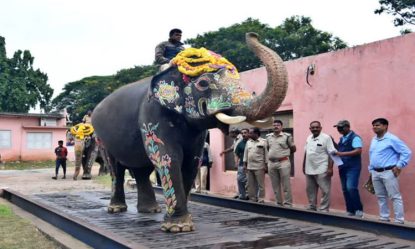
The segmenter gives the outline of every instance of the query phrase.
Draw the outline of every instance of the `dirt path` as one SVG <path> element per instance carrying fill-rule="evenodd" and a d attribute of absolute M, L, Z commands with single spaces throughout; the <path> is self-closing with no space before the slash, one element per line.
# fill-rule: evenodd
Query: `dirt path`
<path fill-rule="evenodd" d="M 110 188 L 91 180 L 81 180 L 79 176 L 77 182 L 72 179 L 74 170 L 74 167 L 67 167 L 67 179 L 61 179 L 62 175 L 61 170 L 58 180 L 54 180 L 51 178 L 54 174 L 54 168 L 27 170 L 0 170 L 0 189 L 5 188 L 9 188 L 24 194 L 30 195 L 36 193 L 62 192 L 83 191 L 110 190 Z M 93 174 L 93 178 L 98 175 L 98 167 L 93 167 L 92 174 Z"/>

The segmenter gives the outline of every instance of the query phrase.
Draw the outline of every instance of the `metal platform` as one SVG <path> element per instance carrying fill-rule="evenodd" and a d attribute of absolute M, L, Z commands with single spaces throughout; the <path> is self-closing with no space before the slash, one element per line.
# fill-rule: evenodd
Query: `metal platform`
<path fill-rule="evenodd" d="M 194 232 L 176 234 L 161 232 L 160 226 L 164 214 L 140 214 L 136 212 L 136 192 L 126 193 L 127 203 L 129 207 L 127 212 L 118 214 L 108 214 L 106 210 L 110 196 L 110 192 L 83 192 L 79 193 L 39 194 L 26 198 L 10 190 L 5 197 L 20 206 L 37 215 L 95 248 L 371 248 L 415 248 L 414 241 L 400 240 L 374 234 L 328 226 L 273 216 L 269 206 L 231 200 L 221 200 L 217 198 L 214 204 L 229 205 L 228 201 L 245 209 L 255 209 L 256 213 L 210 205 L 193 201 L 195 200 L 207 202 L 215 197 L 193 195 L 189 206 L 196 228 Z M 161 196 L 157 196 L 159 203 L 164 209 L 164 202 Z M 307 211 L 303 216 L 314 215 Z M 302 214 L 294 210 L 297 216 Z M 314 217 L 321 217 L 315 212 Z M 278 212 L 288 212 L 282 209 Z M 267 212 L 271 215 L 263 215 Z M 40 211 L 46 209 L 50 211 Z M 80 228 L 75 224 L 79 224 Z"/>

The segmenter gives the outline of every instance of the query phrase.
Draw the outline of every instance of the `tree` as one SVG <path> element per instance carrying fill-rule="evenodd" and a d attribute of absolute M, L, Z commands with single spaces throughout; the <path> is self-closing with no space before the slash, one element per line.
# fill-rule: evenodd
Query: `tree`
<path fill-rule="evenodd" d="M 185 43 L 190 44 L 194 47 L 204 47 L 220 54 L 225 57 L 235 65 L 239 71 L 244 71 L 260 67 L 261 63 L 257 57 L 249 50 L 245 42 L 245 33 L 253 31 L 259 34 L 262 43 L 279 53 L 284 60 L 288 60 L 330 51 L 346 47 L 346 44 L 338 38 L 326 32 L 319 31 L 312 26 L 310 18 L 294 16 L 285 20 L 281 26 L 273 28 L 261 23 L 257 20 L 249 18 L 245 21 L 239 24 L 235 24 L 226 28 L 221 28 L 217 31 L 206 33 L 195 38 L 186 40 Z M 97 76 L 85 78 L 79 81 L 68 83 L 66 84 L 62 93 L 53 100 L 53 108 L 60 109 L 66 108 L 74 123 L 80 122 L 83 116 L 89 109 L 93 109 L 99 102 L 109 94 L 118 88 L 124 85 L 153 75 L 157 73 L 157 67 L 153 65 L 145 65 L 127 69 L 122 69 L 112 76 Z"/>
<path fill-rule="evenodd" d="M 284 60 L 290 60 L 322 53 L 333 51 L 347 47 L 346 43 L 339 38 L 334 36 L 330 33 L 321 31 L 314 28 L 311 23 L 312 22 L 311 18 L 300 16 L 294 16 L 284 20 L 282 25 L 275 28 L 273 33 L 274 45 L 275 49 Z"/>
<path fill-rule="evenodd" d="M 262 43 L 280 54 L 283 60 L 289 60 L 311 55 L 327 52 L 347 47 L 346 43 L 329 33 L 317 30 L 311 24 L 311 19 L 306 17 L 295 16 L 285 19 L 282 25 L 272 28 L 265 24 L 261 23 L 257 20 L 249 18 L 240 24 L 236 24 L 226 28 L 221 28 L 217 31 L 206 33 L 195 38 L 186 40 L 185 43 L 189 44 L 193 47 L 203 47 L 216 52 L 225 57 L 235 65 L 239 71 L 243 71 L 260 67 L 261 63 L 248 48 L 245 42 L 245 33 L 251 31 L 258 33 Z"/>
<path fill-rule="evenodd" d="M 381 14 L 385 12 L 385 13 L 393 15 L 395 18 L 393 21 L 396 27 L 405 25 L 406 24 L 410 24 L 415 25 L 415 0 L 379 0 L 380 6 L 381 4 L 380 8 L 375 10 L 374 13 L 377 14 Z"/>
<path fill-rule="evenodd" d="M 105 98 L 105 97 L 118 88 L 129 83 L 134 82 L 146 77 L 153 75 L 157 72 L 157 67 L 152 65 L 147 66 L 135 66 L 134 68 L 124 69 L 120 70 L 117 74 L 109 76 L 95 76 L 84 78 L 78 81 L 72 82 L 65 84 L 64 91 L 52 100 L 52 105 L 56 110 L 60 110 L 66 108 L 74 124 L 81 122 L 82 118 L 87 112 L 89 110 L 93 110 L 97 104 Z"/>
<path fill-rule="evenodd" d="M 66 109 L 72 120 L 74 124 L 80 123 L 83 117 L 87 112 L 89 110 L 93 110 L 98 103 L 108 95 L 111 91 L 109 84 L 114 81 L 114 76 L 93 76 L 91 77 L 84 78 L 78 81 L 67 83 L 64 88 L 62 93 L 60 93 L 57 97 L 53 99 L 52 104 L 53 107 L 58 110 Z"/>
<path fill-rule="evenodd" d="M 53 90 L 47 82 L 48 78 L 46 74 L 33 67 L 34 58 L 28 50 L 21 51 L 21 50 L 16 51 L 11 59 L 8 59 L 6 55 L 5 43 L 5 39 L 0 36 L 0 111 L 7 112 L 20 112 L 27 113 L 30 109 L 35 107 L 39 102 L 40 108 L 48 112 L 50 109 L 50 101 L 53 94 Z"/>

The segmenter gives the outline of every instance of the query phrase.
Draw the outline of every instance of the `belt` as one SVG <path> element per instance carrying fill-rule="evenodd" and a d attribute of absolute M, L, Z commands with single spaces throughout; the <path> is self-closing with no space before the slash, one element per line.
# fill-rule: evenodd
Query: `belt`
<path fill-rule="evenodd" d="M 283 158 L 269 159 L 269 161 L 274 162 L 278 162 L 276 161 L 281 162 L 287 160 L 289 160 L 289 157 L 281 157 Z"/>
<path fill-rule="evenodd" d="M 375 170 L 377 172 L 381 172 L 393 169 L 395 166 L 386 166 L 388 167 L 380 168 L 376 168 L 372 169 Z"/>

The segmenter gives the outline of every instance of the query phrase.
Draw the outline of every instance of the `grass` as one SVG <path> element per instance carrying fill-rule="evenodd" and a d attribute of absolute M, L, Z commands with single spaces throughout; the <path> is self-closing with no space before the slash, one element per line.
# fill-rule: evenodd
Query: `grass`
<path fill-rule="evenodd" d="M 11 217 L 12 213 L 12 212 L 11 208 L 5 205 L 0 204 L 0 219 L 4 217 Z"/>
<path fill-rule="evenodd" d="M 11 208 L 8 204 L 0 204 L 0 248 L 15 249 L 19 249 L 23 248 L 28 249 L 49 249 L 60 248 L 57 244 L 50 240 L 45 237 L 42 233 L 38 231 L 36 227 L 32 225 L 29 221 L 22 218 L 14 214 Z"/>
<path fill-rule="evenodd" d="M 111 188 L 112 181 L 111 178 L 110 174 L 106 174 L 108 175 L 98 176 L 94 177 L 93 180 L 93 181 L 97 183 L 105 186 Z"/>
<path fill-rule="evenodd" d="M 7 162 L 3 163 L 5 164 L 0 165 L 0 170 L 22 170 L 31 169 L 50 168 L 54 168 L 55 166 L 55 161 L 51 160 L 47 161 L 27 161 Z M 67 161 L 67 167 L 72 166 L 73 166 L 74 162 Z"/>

